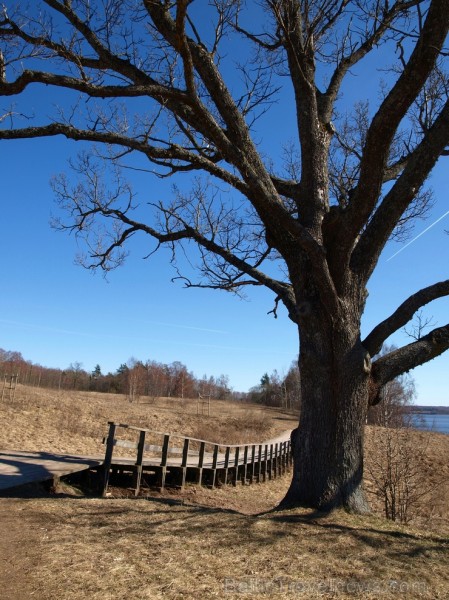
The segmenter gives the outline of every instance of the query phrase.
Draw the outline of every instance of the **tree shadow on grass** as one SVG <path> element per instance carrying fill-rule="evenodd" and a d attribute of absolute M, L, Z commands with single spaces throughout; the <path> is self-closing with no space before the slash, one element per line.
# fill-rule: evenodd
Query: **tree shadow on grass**
<path fill-rule="evenodd" d="M 274 578 L 283 573 L 287 577 L 315 578 L 350 577 L 363 566 L 362 581 L 399 579 L 405 581 L 423 577 L 429 587 L 432 583 L 426 576 L 430 559 L 439 582 L 447 569 L 446 565 L 449 556 L 447 539 L 403 529 L 375 517 L 352 517 L 343 512 L 325 513 L 305 509 L 257 515 L 245 515 L 229 508 L 187 504 L 181 498 L 146 498 L 90 499 L 62 502 L 58 498 L 50 500 L 46 507 L 44 499 L 32 503 L 29 513 L 35 524 L 43 526 L 66 550 L 75 539 L 82 539 L 86 546 L 86 552 L 96 553 L 98 548 L 109 548 L 111 553 L 120 552 L 129 545 L 158 558 L 160 572 L 167 573 L 175 562 L 182 571 L 186 548 L 204 562 L 204 570 L 208 569 L 208 556 L 214 564 L 215 556 L 220 556 L 221 563 L 228 573 L 246 577 L 245 573 L 257 572 L 264 565 L 263 577 Z"/>
<path fill-rule="evenodd" d="M 345 534 L 367 546 L 373 549 L 390 549 L 391 553 L 412 557 L 424 556 L 431 552 L 441 553 L 445 558 L 449 558 L 449 537 L 443 536 L 430 535 L 426 532 L 418 533 L 396 528 L 401 526 L 385 521 L 385 528 L 373 526 L 371 518 L 377 521 L 378 517 L 365 517 L 363 523 L 346 524 L 340 523 L 336 519 L 332 519 L 333 512 L 323 513 L 311 510 L 307 513 L 297 514 L 278 514 L 271 512 L 266 514 L 266 518 L 281 525 L 295 526 L 300 525 L 305 526 L 309 525 L 319 528 L 326 534 L 331 536 Z"/>
<path fill-rule="evenodd" d="M 234 509 L 223 507 L 212 507 L 205 504 L 188 501 L 182 498 L 146 496 L 148 497 L 108 498 L 94 504 L 73 508 L 74 519 L 82 521 L 76 526 L 100 528 L 107 536 L 122 535 L 140 536 L 147 535 L 157 541 L 160 530 L 171 536 L 198 537 L 215 540 L 221 547 L 238 549 L 240 544 L 246 544 L 253 552 L 262 546 L 275 546 L 279 543 L 290 543 L 293 537 L 299 549 L 307 547 L 310 553 L 314 547 L 318 553 L 330 546 L 340 547 L 345 537 L 351 545 L 369 551 L 381 552 L 385 556 L 403 561 L 407 557 L 412 560 L 427 559 L 429 553 L 438 560 L 448 557 L 449 540 L 443 536 L 435 536 L 408 531 L 375 517 L 356 517 L 351 523 L 349 515 L 308 509 L 282 511 L 273 510 L 253 515 L 244 514 Z M 86 496 L 54 492 L 44 485 L 29 484 L 20 488 L 10 489 L 7 497 L 21 498 L 86 500 Z M 55 528 L 62 521 L 55 510 Z M 47 514 L 45 518 L 51 521 L 52 517 Z"/>

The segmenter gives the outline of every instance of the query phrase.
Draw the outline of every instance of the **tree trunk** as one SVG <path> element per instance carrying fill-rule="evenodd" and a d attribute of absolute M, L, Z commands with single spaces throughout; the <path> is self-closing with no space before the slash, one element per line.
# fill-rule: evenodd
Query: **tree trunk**
<path fill-rule="evenodd" d="M 359 326 L 354 314 L 352 320 L 339 318 L 320 317 L 319 309 L 310 311 L 308 318 L 301 323 L 301 348 L 299 362 L 301 382 L 301 412 L 298 430 L 294 433 L 294 472 L 290 488 L 279 508 L 301 505 L 327 510 L 341 506 L 355 512 L 367 512 L 369 508 L 363 489 L 363 443 L 368 401 L 370 361 L 360 341 Z"/>

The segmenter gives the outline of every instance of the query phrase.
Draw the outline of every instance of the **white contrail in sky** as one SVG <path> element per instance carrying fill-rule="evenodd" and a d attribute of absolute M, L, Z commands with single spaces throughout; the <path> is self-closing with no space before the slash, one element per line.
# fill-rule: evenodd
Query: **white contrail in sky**
<path fill-rule="evenodd" d="M 170 327 L 184 329 L 207 332 L 209 333 L 226 334 L 230 332 L 222 330 L 208 328 L 192 326 L 175 323 L 170 323 L 155 321 L 145 321 L 146 324 L 163 326 L 166 327 Z"/>
<path fill-rule="evenodd" d="M 106 334 L 102 332 L 94 333 L 77 330 L 76 331 L 57 328 L 35 324 L 20 322 L 4 319 L 0 319 L 0 324 L 4 324 L 17 326 L 64 335 L 72 335 L 98 338 L 131 339 L 147 339 L 146 337 L 133 335 L 127 336 L 122 335 Z M 168 326 L 177 328 L 221 334 L 227 334 L 228 332 L 221 330 L 197 327 L 177 324 L 164 323 L 153 321 L 148 321 L 144 323 L 156 325 Z"/>
<path fill-rule="evenodd" d="M 449 210 L 448 210 L 441 216 L 431 224 L 414 238 L 412 240 L 402 247 L 395 253 L 387 259 L 387 262 L 394 258 L 395 257 L 413 243 L 418 239 L 449 214 Z"/>

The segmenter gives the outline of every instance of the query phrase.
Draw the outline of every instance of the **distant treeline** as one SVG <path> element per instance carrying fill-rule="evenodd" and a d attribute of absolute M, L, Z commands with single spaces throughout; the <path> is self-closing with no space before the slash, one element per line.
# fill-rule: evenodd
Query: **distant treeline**
<path fill-rule="evenodd" d="M 79 362 L 71 363 L 65 370 L 45 367 L 24 359 L 20 352 L 0 349 L 0 375 L 2 379 L 17 375 L 21 384 L 39 387 L 66 390 L 92 391 L 125 394 L 131 401 L 140 396 L 194 398 L 199 396 L 223 399 L 245 400 L 269 406 L 298 410 L 300 406 L 300 382 L 298 364 L 294 362 L 285 376 L 280 376 L 276 370 L 270 375 L 264 373 L 259 385 L 255 386 L 247 393 L 233 391 L 229 385 L 229 376 L 223 375 L 216 377 L 204 375 L 200 380 L 180 362 L 165 364 L 152 360 L 144 362 L 134 359 L 120 365 L 114 373 L 103 374 L 98 364 L 92 372 L 87 372 Z"/>
<path fill-rule="evenodd" d="M 252 387 L 247 395 L 247 399 L 252 402 L 263 404 L 267 406 L 280 407 L 298 412 L 300 408 L 301 400 L 301 391 L 299 370 L 297 361 L 294 361 L 286 375 L 282 377 L 275 369 L 271 375 L 265 373 L 262 377 L 258 386 Z"/>
<path fill-rule="evenodd" d="M 180 362 L 164 364 L 151 360 L 144 362 L 133 359 L 122 365 L 113 373 L 103 374 L 98 364 L 92 372 L 84 370 L 81 363 L 77 362 L 70 364 L 67 369 L 48 368 L 24 359 L 20 352 L 0 349 L 0 375 L 2 379 L 17 375 L 19 383 L 38 387 L 67 390 L 92 391 L 126 394 L 131 401 L 139 396 L 170 397 L 178 397 L 182 398 L 204 396 L 219 399 L 224 399 L 229 397 L 240 398 L 245 395 L 233 392 L 229 387 L 229 378 L 225 375 L 197 378 Z"/>

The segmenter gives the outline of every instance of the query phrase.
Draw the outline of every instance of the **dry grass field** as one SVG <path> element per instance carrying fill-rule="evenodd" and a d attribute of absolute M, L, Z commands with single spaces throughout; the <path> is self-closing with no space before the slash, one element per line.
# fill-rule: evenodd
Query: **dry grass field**
<path fill-rule="evenodd" d="M 141 397 L 138 402 L 130 403 L 123 395 L 88 392 L 73 392 L 39 389 L 18 385 L 14 400 L 4 399 L 0 416 L 0 448 L 9 448 L 33 451 L 41 450 L 95 455 L 105 453 L 101 442 L 108 429 L 107 421 L 112 421 L 146 427 L 152 430 L 195 437 L 221 443 L 239 443 L 265 440 L 296 426 L 297 420 L 294 415 L 277 410 L 248 404 L 211 400 L 210 417 L 207 416 L 207 406 L 200 406 L 200 415 L 196 399 L 160 398 Z"/>
<path fill-rule="evenodd" d="M 174 491 L 133 500 L 117 489 L 108 500 L 89 497 L 63 482 L 51 495 L 36 487 L 25 497 L 0 498 L 0 587 L 2 600 L 66 600 L 177 599 L 304 598 L 363 598 L 367 600 L 401 598 L 449 598 L 449 527 L 447 497 L 449 436 L 413 432 L 412 444 L 426 451 L 419 456 L 427 487 L 411 524 L 403 526 L 381 518 L 381 505 L 373 503 L 379 512 L 369 516 L 355 516 L 339 511 L 326 515 L 302 509 L 274 513 L 272 509 L 284 495 L 289 482 L 288 476 L 258 485 L 209 489 L 189 486 L 182 492 Z M 14 402 L 4 399 L 0 414 L 0 448 L 94 454 L 102 453 L 101 437 L 105 434 L 108 419 L 223 442 L 262 441 L 296 425 L 294 416 L 277 411 L 244 404 L 212 402 L 211 417 L 196 414 L 196 401 L 146 398 L 131 405 L 124 397 L 19 388 Z M 379 443 L 379 430 L 368 429 L 366 455 L 368 465 Z"/>

